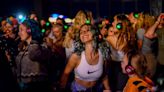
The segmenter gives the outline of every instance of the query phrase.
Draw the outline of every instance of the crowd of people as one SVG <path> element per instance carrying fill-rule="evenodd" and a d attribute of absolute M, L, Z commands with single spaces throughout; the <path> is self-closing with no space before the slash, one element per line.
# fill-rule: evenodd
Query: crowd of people
<path fill-rule="evenodd" d="M 13 17 L 6 18 L 1 21 L 0 34 L 0 88 L 1 92 L 160 92 L 164 91 L 164 75 L 162 71 L 164 63 L 163 59 L 164 49 L 164 13 L 162 13 L 158 16 L 154 16 L 144 13 L 133 12 L 129 14 L 118 14 L 113 17 L 113 21 L 107 18 L 103 18 L 96 22 L 91 11 L 79 10 L 74 18 L 74 22 L 70 24 L 65 23 L 64 19 L 58 17 L 56 22 L 50 23 L 43 19 L 39 20 L 36 14 L 32 14 L 22 22 L 20 24 L 17 19 Z"/>

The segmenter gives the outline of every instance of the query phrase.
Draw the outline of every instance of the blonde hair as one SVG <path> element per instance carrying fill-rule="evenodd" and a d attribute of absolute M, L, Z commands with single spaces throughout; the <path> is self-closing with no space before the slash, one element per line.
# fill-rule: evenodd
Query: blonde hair
<path fill-rule="evenodd" d="M 75 25 L 78 24 L 81 26 L 82 25 L 85 23 L 87 15 L 86 17 L 85 13 L 81 10 L 80 11 L 79 10 L 77 14 L 76 14 L 74 23 Z"/>
<path fill-rule="evenodd" d="M 75 34 L 75 30 L 73 30 L 73 26 L 70 26 L 67 31 L 63 44 L 63 47 L 67 48 L 71 48 L 72 44 L 71 42 L 74 38 Z M 71 30 L 71 32 L 67 32 L 70 30 Z"/>
<path fill-rule="evenodd" d="M 145 28 L 145 30 L 146 30 L 154 24 L 155 20 L 154 16 L 148 15 L 150 14 L 146 14 L 144 15 L 143 28 Z"/>
<path fill-rule="evenodd" d="M 59 24 L 55 24 L 51 26 L 53 27 L 51 28 L 57 28 L 55 27 L 59 28 L 59 29 L 62 33 L 63 29 L 63 25 Z"/>
<path fill-rule="evenodd" d="M 85 21 L 89 19 L 92 24 L 93 22 L 92 12 L 88 11 L 85 11 L 81 10 L 79 11 L 78 12 L 75 17 L 74 19 L 73 28 L 74 32 L 75 30 L 75 40 L 79 38 L 78 34 L 81 26 L 85 24 L 87 22 Z"/>
<path fill-rule="evenodd" d="M 143 26 L 144 20 L 144 16 L 141 12 L 139 15 L 139 18 L 137 20 L 137 24 L 135 26 L 136 31 L 140 28 L 144 27 Z"/>
<path fill-rule="evenodd" d="M 74 26 L 78 25 L 81 26 L 86 23 L 86 20 L 90 20 L 91 23 L 93 23 L 93 19 L 94 21 L 93 16 L 91 11 L 85 11 L 81 10 L 79 11 L 78 12 L 75 17 L 74 20 L 74 25 L 73 23 Z"/>

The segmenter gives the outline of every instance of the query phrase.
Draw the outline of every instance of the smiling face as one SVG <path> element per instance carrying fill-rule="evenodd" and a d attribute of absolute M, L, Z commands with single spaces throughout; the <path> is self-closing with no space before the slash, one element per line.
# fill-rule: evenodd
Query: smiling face
<path fill-rule="evenodd" d="M 13 26 L 11 24 L 7 23 L 6 26 L 7 29 L 11 31 L 13 30 Z"/>
<path fill-rule="evenodd" d="M 7 23 L 5 27 L 6 27 L 6 33 L 8 34 L 12 32 L 13 30 L 13 26 L 11 24 Z"/>
<path fill-rule="evenodd" d="M 86 43 L 92 41 L 93 39 L 93 35 L 91 31 L 90 32 L 91 28 L 89 25 L 85 25 L 81 27 L 80 32 L 80 39 L 82 43 Z"/>

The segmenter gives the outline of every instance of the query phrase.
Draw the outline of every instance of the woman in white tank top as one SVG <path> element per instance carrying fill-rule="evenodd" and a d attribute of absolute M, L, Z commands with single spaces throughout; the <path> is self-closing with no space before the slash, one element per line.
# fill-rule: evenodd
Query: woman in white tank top
<path fill-rule="evenodd" d="M 61 87 L 63 88 L 65 87 L 70 73 L 74 70 L 75 76 L 74 81 L 72 84 L 72 92 L 77 92 L 81 91 L 86 92 L 100 92 L 99 90 L 95 90 L 94 88 L 99 80 L 101 79 L 104 86 L 104 90 L 107 92 L 110 92 L 110 87 L 109 87 L 107 74 L 104 74 L 104 64 L 105 66 L 106 62 L 104 62 L 103 56 L 98 44 L 97 40 L 98 38 L 97 33 L 95 28 L 89 24 L 85 24 L 81 26 L 79 36 L 79 42 L 75 43 L 77 45 L 82 46 L 78 48 L 75 48 L 75 53 L 71 55 L 62 77 L 61 80 Z"/>

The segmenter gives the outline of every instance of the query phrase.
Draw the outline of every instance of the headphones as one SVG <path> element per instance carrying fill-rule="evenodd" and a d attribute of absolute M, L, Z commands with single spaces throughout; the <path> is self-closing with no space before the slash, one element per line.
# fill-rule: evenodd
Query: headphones
<path fill-rule="evenodd" d="M 135 73 L 135 70 L 133 66 L 131 64 L 132 56 L 131 54 L 128 58 L 128 64 L 125 68 L 126 74 L 131 75 Z"/>
<path fill-rule="evenodd" d="M 139 13 L 133 13 L 134 18 L 138 19 L 139 17 Z"/>
<path fill-rule="evenodd" d="M 64 25 L 64 29 L 66 30 L 70 27 L 68 25 Z"/>
<path fill-rule="evenodd" d="M 26 30 L 28 34 L 31 34 L 31 29 L 29 28 Z"/>
<path fill-rule="evenodd" d="M 90 25 L 91 23 L 91 21 L 87 19 L 85 22 L 86 24 Z"/>
<path fill-rule="evenodd" d="M 123 24 L 121 23 L 117 23 L 116 26 L 117 29 L 120 30 L 123 28 Z"/>
<path fill-rule="evenodd" d="M 86 18 L 85 24 L 90 25 L 91 23 L 91 19 L 90 21 L 89 16 L 87 12 L 90 12 L 87 10 L 83 10 L 84 14 L 85 14 Z"/>
<path fill-rule="evenodd" d="M 29 19 L 27 19 L 25 20 L 21 23 L 27 27 L 27 28 L 26 32 L 30 35 L 32 36 L 32 40 L 34 40 L 41 41 L 42 37 L 41 31 L 39 27 L 38 22 L 34 21 L 36 20 Z"/>

